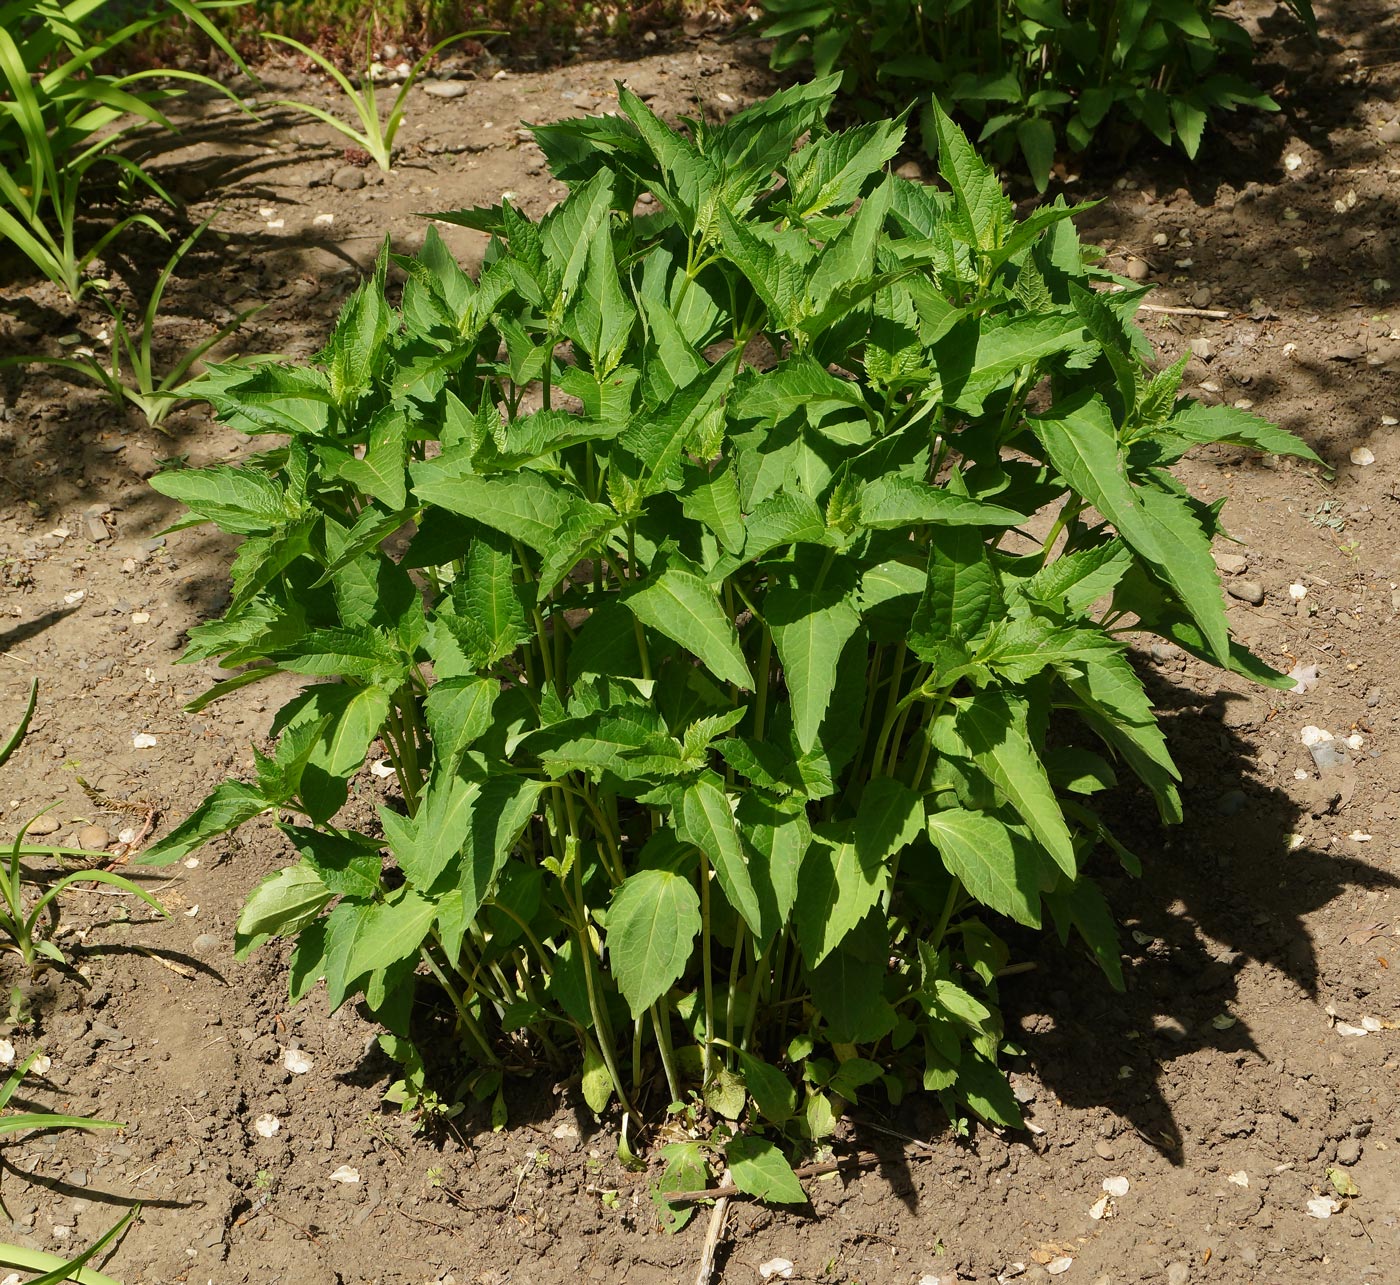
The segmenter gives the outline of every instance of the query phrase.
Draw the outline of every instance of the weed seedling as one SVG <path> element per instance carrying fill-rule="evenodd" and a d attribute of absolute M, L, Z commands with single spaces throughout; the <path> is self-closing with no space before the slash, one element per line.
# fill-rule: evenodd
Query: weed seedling
<path fill-rule="evenodd" d="M 196 362 L 267 305 L 246 309 L 212 335 L 189 348 L 162 377 L 157 375 L 153 351 L 153 339 L 162 298 L 174 269 L 214 219 L 216 212 L 191 232 L 164 265 L 147 300 L 137 332 L 128 328 L 126 312 L 103 294 L 103 302 L 111 314 L 110 361 L 104 364 L 90 348 L 78 349 L 78 356 L 34 356 L 5 358 L 0 366 L 36 364 L 53 365 L 83 376 L 99 386 L 115 406 L 134 405 L 152 427 L 160 428 L 168 414 L 187 396 L 187 389 L 195 382 L 190 373 Z"/>
<path fill-rule="evenodd" d="M 502 33 L 493 31 L 473 31 L 456 34 L 436 43 L 416 61 L 401 85 L 386 118 L 381 121 L 372 71 L 371 34 L 366 31 L 365 61 L 359 87 L 327 57 L 292 37 L 272 32 L 262 33 L 265 38 L 288 46 L 319 66 L 337 85 L 352 109 L 359 126 L 316 105 L 300 100 L 280 100 L 272 105 L 303 111 L 330 126 L 371 158 L 384 173 L 391 171 L 395 138 L 404 119 L 405 103 L 412 88 L 427 65 L 443 49 L 463 39 Z"/>

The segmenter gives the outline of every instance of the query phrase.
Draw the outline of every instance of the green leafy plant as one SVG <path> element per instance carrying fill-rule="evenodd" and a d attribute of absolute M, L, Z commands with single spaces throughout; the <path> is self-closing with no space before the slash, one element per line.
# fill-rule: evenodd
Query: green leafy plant
<path fill-rule="evenodd" d="M 238 952 L 287 936 L 294 1001 L 324 980 L 332 1006 L 358 994 L 398 1041 L 431 1039 L 435 1002 L 481 1071 L 573 1065 L 592 1110 L 623 1105 L 623 1148 L 653 1084 L 682 1105 L 698 1093 L 713 1131 L 672 1153 L 668 1191 L 690 1186 L 720 1150 L 737 1186 L 778 1201 L 803 1198 L 783 1152 L 829 1136 L 844 1105 L 869 1092 L 936 1091 L 953 1117 L 1018 1123 L 1017 1105 L 998 1069 L 1006 924 L 1076 934 L 1119 986 L 1117 933 L 1090 869 L 1104 854 L 1137 868 L 1090 805 L 1125 770 L 1152 790 L 1164 820 L 1180 818 L 1175 767 L 1126 647 L 1137 629 L 1276 686 L 1288 681 L 1232 642 L 1210 547 L 1220 515 L 1185 492 L 1168 468 L 1196 442 L 1223 441 L 1317 458 L 1293 437 L 1240 411 L 1177 398 L 1181 363 L 1154 374 L 1133 314 L 1144 294 L 1094 267 L 1060 201 L 1018 222 L 996 179 L 941 110 L 933 114 L 946 193 L 887 175 L 905 130 L 899 119 L 828 133 L 835 78 L 786 90 L 723 124 L 670 129 L 623 87 L 619 115 L 537 127 L 536 135 L 569 196 L 537 223 L 509 205 L 437 215 L 493 234 L 479 281 L 463 273 L 430 227 L 395 309 L 385 297 L 387 258 L 347 304 L 324 350 L 311 365 L 212 370 L 201 389 L 231 428 L 288 438 L 242 466 L 161 472 L 152 483 L 202 521 L 242 536 L 227 615 L 192 629 L 187 661 L 218 657 L 234 672 L 194 707 L 282 671 L 312 680 L 273 720 L 274 752 L 255 755 L 256 781 L 226 781 L 142 859 L 165 864 L 266 813 L 299 856 L 255 888 L 238 923 Z M 372 832 L 336 823 L 376 740 L 397 780 Z M 390 1042 L 408 1068 L 399 1096 L 417 1101 L 421 1063 Z M 411 524 L 406 555 L 390 557 L 384 540 Z"/>
<path fill-rule="evenodd" d="M 428 64 L 443 49 L 459 41 L 492 33 L 483 31 L 462 32 L 439 41 L 418 58 L 401 84 L 386 118 L 381 122 L 372 70 L 371 33 L 367 29 L 365 39 L 365 60 L 359 87 L 325 55 L 290 36 L 273 32 L 263 32 L 264 38 L 289 46 L 321 68 L 336 84 L 349 102 L 360 127 L 316 105 L 300 100 L 278 100 L 273 106 L 292 108 L 306 113 L 328 125 L 369 155 L 383 172 L 391 171 L 394 141 L 404 118 L 405 104 L 412 87 Z"/>
<path fill-rule="evenodd" d="M 1236 20 L 1224 14 L 1221 0 L 881 0 L 761 0 L 766 19 L 761 31 L 775 42 L 770 61 L 775 69 L 811 64 L 819 77 L 840 69 L 845 89 L 862 110 L 879 117 L 933 91 L 982 128 L 977 142 L 1002 166 L 1019 153 L 1031 178 L 1043 191 L 1058 147 L 1087 152 L 1096 136 L 1110 133 L 1109 144 L 1125 150 L 1141 130 L 1194 158 L 1211 114 L 1244 106 L 1277 111 L 1276 102 L 1237 73 L 1251 61 L 1251 40 Z M 1310 32 L 1317 29 L 1310 0 L 1285 0 Z M 925 132 L 931 154 L 936 148 L 927 118 Z"/>
<path fill-rule="evenodd" d="M 137 35 L 167 18 L 167 10 L 155 8 L 105 34 L 94 30 L 105 0 L 5 0 L 0 3 L 0 216 L 0 231 L 34 266 L 75 300 L 92 285 L 85 272 L 114 239 L 137 223 L 165 235 L 159 223 L 146 213 L 132 213 L 115 221 L 86 249 L 79 242 L 79 221 L 91 199 L 91 174 L 99 164 L 114 167 L 120 180 L 174 204 L 157 179 L 116 147 L 142 122 L 174 130 L 158 104 L 180 92 L 170 86 L 154 87 L 151 79 L 193 82 L 233 96 L 224 85 L 194 72 L 166 68 L 116 75 L 97 70 Z M 210 21 L 207 10 L 226 6 L 221 0 L 168 0 L 168 11 L 189 20 L 242 68 L 236 53 Z"/>
<path fill-rule="evenodd" d="M 267 305 L 246 309 L 212 335 L 187 349 L 162 377 L 157 374 L 153 349 L 155 329 L 164 292 L 177 265 L 217 216 L 217 211 L 192 231 L 170 257 L 158 275 L 142 313 L 139 333 L 128 329 L 125 311 L 105 294 L 100 297 L 112 316 L 109 362 L 103 363 L 91 348 L 81 348 L 72 357 L 37 355 L 0 358 L 0 366 L 39 364 L 59 367 L 80 375 L 98 385 L 115 406 L 134 405 L 152 427 L 160 428 L 170 412 L 184 399 L 195 381 L 190 372 L 197 362 Z"/>
<path fill-rule="evenodd" d="M 66 967 L 67 961 L 51 937 L 58 924 L 58 900 L 65 890 L 77 882 L 101 882 L 133 894 L 167 917 L 168 913 L 160 903 L 130 880 L 109 871 L 84 868 L 56 877 L 34 896 L 29 893 L 31 878 L 23 865 L 24 858 L 37 856 L 74 859 L 89 862 L 104 855 L 80 849 L 27 844 L 25 839 L 32 820 L 22 827 L 11 844 L 0 878 L 0 949 L 17 953 L 27 968 L 35 968 L 43 959 Z M 37 703 L 38 680 L 32 682 L 26 709 L 18 725 L 0 751 L 0 766 L 4 765 L 24 740 Z M 42 920 L 48 920 L 48 935 L 42 931 Z M 0 1132 L 5 1123 L 0 1119 Z"/>

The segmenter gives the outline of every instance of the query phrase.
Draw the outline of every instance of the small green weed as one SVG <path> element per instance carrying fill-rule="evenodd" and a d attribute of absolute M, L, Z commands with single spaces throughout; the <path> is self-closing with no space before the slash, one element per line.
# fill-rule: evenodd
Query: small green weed
<path fill-rule="evenodd" d="M 280 100 L 272 105 L 300 110 L 329 125 L 369 155 L 384 172 L 392 168 L 393 145 L 404 116 L 405 104 L 411 89 L 429 62 L 446 47 L 465 39 L 496 33 L 480 31 L 462 32 L 439 41 L 417 59 L 397 92 L 386 119 L 381 122 L 372 70 L 371 35 L 367 30 L 365 40 L 365 58 L 358 86 L 327 57 L 292 37 L 267 31 L 263 38 L 289 46 L 321 68 L 337 85 L 353 110 L 360 127 L 316 105 L 299 100 Z"/>
<path fill-rule="evenodd" d="M 91 349 L 79 349 L 75 356 L 15 356 L 0 360 L 0 366 L 40 364 L 58 367 L 77 374 L 100 386 L 115 406 L 135 405 L 151 426 L 159 429 L 170 412 L 186 397 L 186 389 L 195 383 L 190 370 L 210 351 L 266 306 L 261 305 L 245 310 L 211 336 L 187 349 L 163 376 L 157 376 L 153 351 L 154 332 L 164 292 L 176 267 L 217 215 L 211 215 L 185 238 L 158 275 L 142 314 L 140 329 L 135 334 L 128 328 L 126 314 L 103 293 L 100 297 L 112 316 L 109 363 L 104 364 Z"/>

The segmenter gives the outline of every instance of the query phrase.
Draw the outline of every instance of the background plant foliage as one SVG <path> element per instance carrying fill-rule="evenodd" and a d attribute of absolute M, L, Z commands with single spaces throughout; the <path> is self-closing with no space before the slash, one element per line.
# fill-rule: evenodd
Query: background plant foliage
<path fill-rule="evenodd" d="M 1221 441 L 1315 457 L 1291 436 L 1238 411 L 1177 398 L 1181 364 L 1154 375 L 1132 317 L 1143 289 L 1109 290 L 1059 202 L 1018 223 L 994 176 L 936 105 L 932 116 L 946 192 L 888 176 L 904 121 L 826 132 L 835 77 L 782 92 L 723 125 L 672 131 L 624 87 L 618 115 L 536 128 L 569 197 L 538 223 L 508 205 L 442 216 L 495 234 L 479 282 L 462 273 L 431 228 L 420 256 L 394 260 L 406 276 L 398 309 L 385 296 L 387 261 L 350 301 L 315 365 L 215 369 L 202 388 L 231 428 L 288 437 L 244 466 L 162 472 L 153 483 L 203 521 L 242 536 L 227 616 L 192 630 L 187 658 L 244 667 L 196 705 L 282 670 L 313 679 L 275 718 L 276 752 L 257 758 L 257 781 L 224 783 L 146 858 L 165 863 L 266 812 L 301 855 L 254 890 L 239 924 L 238 950 L 290 936 L 292 998 L 325 981 L 332 1005 L 362 994 L 408 1068 L 395 1100 L 411 1102 L 422 1082 L 411 1011 L 424 983 L 441 987 L 488 1096 L 505 1068 L 581 1064 L 587 1102 L 635 1109 L 660 1081 L 671 1101 L 703 1087 L 737 1185 L 777 1199 L 802 1199 L 776 1143 L 740 1130 L 761 1120 L 781 1140 L 820 1139 L 866 1085 L 939 1092 L 951 1112 L 1014 1125 L 1018 1109 L 995 1065 L 1004 1038 L 997 1000 L 1010 924 L 1077 935 L 1121 985 L 1113 919 L 1085 867 L 1101 845 L 1134 870 L 1090 804 L 1124 770 L 1149 786 L 1166 821 L 1180 817 L 1175 769 L 1123 638 L 1140 623 L 1197 655 L 1272 683 L 1283 680 L 1231 642 L 1210 548 L 1219 509 L 1193 501 L 1167 470 L 1194 443 Z M 376 737 L 394 765 L 403 798 L 380 811 L 381 834 L 350 831 L 335 820 Z M 671 1154 L 671 1184 L 694 1186 L 705 1159 L 698 1142 Z M 414 533 L 400 561 L 382 543 L 410 522 Z M 633 214 L 644 189 L 661 209 Z"/>
<path fill-rule="evenodd" d="M 490 41 L 493 50 L 509 47 L 516 55 L 566 44 L 592 32 L 621 37 L 652 29 L 661 31 L 678 22 L 694 0 L 651 0 L 609 3 L 592 0 L 243 0 L 239 8 L 228 11 L 218 19 L 220 31 L 246 55 L 261 54 L 262 33 L 277 32 L 306 43 L 352 67 L 359 65 L 363 54 L 363 33 L 368 32 L 376 42 L 413 46 L 417 52 L 434 43 L 467 30 L 501 31 L 502 37 Z M 209 44 L 200 31 L 186 24 L 169 23 L 144 43 L 152 55 L 167 60 L 176 53 L 209 53 Z M 146 4 L 150 0 L 127 0 L 131 4 Z"/>
<path fill-rule="evenodd" d="M 1247 34 L 1219 0 L 759 0 L 767 16 L 762 32 L 775 41 L 771 62 L 776 69 L 812 64 L 818 76 L 841 70 L 844 89 L 868 115 L 882 116 L 934 91 L 981 128 L 977 140 L 999 166 L 1020 155 L 1034 181 L 1043 191 L 1058 147 L 1084 153 L 1098 136 L 1111 147 L 1126 148 L 1142 131 L 1195 157 L 1211 114 L 1243 105 L 1276 111 L 1274 100 L 1241 76 L 1249 67 L 1253 47 Z M 1284 0 L 1309 31 L 1316 31 L 1311 0 Z M 925 140 L 931 155 L 937 149 L 929 117 L 925 121 Z"/>
<path fill-rule="evenodd" d="M 180 82 L 194 83 L 233 96 L 223 85 L 203 75 L 180 69 L 113 71 L 110 66 L 130 51 L 134 41 L 175 16 L 184 21 L 242 67 L 235 52 L 211 21 L 212 12 L 236 6 L 242 0 L 164 0 L 158 5 L 145 3 L 127 20 L 109 0 L 0 0 L 0 237 L 14 245 L 41 272 L 75 299 L 95 282 L 85 276 L 88 267 L 114 239 L 138 223 L 164 236 L 161 225 L 147 213 L 130 213 L 111 223 L 87 245 L 82 221 L 97 198 L 95 174 L 104 173 L 107 197 L 153 194 L 170 205 L 175 204 L 154 176 L 119 149 L 127 134 L 144 123 L 174 130 L 159 105 L 182 92 Z"/>

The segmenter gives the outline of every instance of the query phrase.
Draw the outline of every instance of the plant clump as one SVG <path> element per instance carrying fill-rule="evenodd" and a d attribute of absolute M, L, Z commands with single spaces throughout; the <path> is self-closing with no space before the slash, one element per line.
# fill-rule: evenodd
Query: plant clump
<path fill-rule="evenodd" d="M 774 41 L 770 62 L 776 70 L 811 65 L 818 77 L 839 70 L 850 103 L 878 117 L 933 94 L 946 98 L 980 128 L 977 142 L 1000 167 L 1021 161 L 1040 191 L 1047 185 L 1057 150 L 1086 154 L 1097 144 L 1122 153 L 1144 134 L 1195 158 L 1211 117 L 1243 107 L 1276 112 L 1278 103 L 1246 77 L 1254 49 L 1248 32 L 1217 0 L 902 0 L 762 0 L 762 34 Z M 1316 21 L 1311 0 L 1283 0 L 1300 24 L 1315 36 Z M 924 134 L 931 155 L 937 148 L 932 115 L 924 116 Z"/>
<path fill-rule="evenodd" d="M 843 1106 L 868 1093 L 936 1092 L 954 1120 L 1020 1121 L 997 1061 L 1005 1039 L 998 999 L 1012 925 L 1077 938 L 1121 986 L 1113 916 L 1090 872 L 1101 856 L 1138 868 L 1093 808 L 1122 773 L 1149 788 L 1165 821 L 1180 818 L 1176 767 L 1126 647 L 1138 630 L 1276 686 L 1289 683 L 1231 641 L 1211 547 L 1220 511 L 1189 496 L 1169 469 L 1193 444 L 1216 441 L 1315 458 L 1297 439 L 1243 412 L 1178 397 L 1182 363 L 1153 374 L 1134 312 L 1144 295 L 1096 267 L 1061 200 L 1018 221 L 992 172 L 936 105 L 932 115 L 945 191 L 890 176 L 903 119 L 832 133 L 824 125 L 837 85 L 834 78 L 786 90 L 719 126 L 692 120 L 678 133 L 622 87 L 619 115 L 540 126 L 534 132 L 569 196 L 538 221 L 503 203 L 439 216 L 492 234 L 479 280 L 462 272 L 431 227 L 416 257 L 383 256 L 313 364 L 215 368 L 200 388 L 232 430 L 280 436 L 247 464 L 161 472 L 152 482 L 201 521 L 242 536 L 227 615 L 192 629 L 187 662 L 216 657 L 233 671 L 195 706 L 284 671 L 309 680 L 274 719 L 275 751 L 256 757 L 256 781 L 227 781 L 143 859 L 166 863 L 265 813 L 298 856 L 254 889 L 238 926 L 239 952 L 289 937 L 294 1001 L 324 982 L 332 1006 L 362 996 L 406 1070 L 394 1100 L 427 1103 L 414 1006 L 435 990 L 449 1007 L 480 1098 L 498 1095 L 504 1072 L 545 1065 L 576 1068 L 592 1109 L 703 1101 L 715 1131 L 668 1153 L 672 1188 L 702 1186 L 709 1151 L 721 1147 L 736 1185 L 777 1200 L 803 1199 L 781 1149 L 828 1137 Z M 398 781 L 372 827 L 337 820 L 376 741 Z M 397 307 L 387 294 L 390 264 L 403 274 Z"/>

